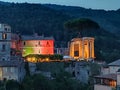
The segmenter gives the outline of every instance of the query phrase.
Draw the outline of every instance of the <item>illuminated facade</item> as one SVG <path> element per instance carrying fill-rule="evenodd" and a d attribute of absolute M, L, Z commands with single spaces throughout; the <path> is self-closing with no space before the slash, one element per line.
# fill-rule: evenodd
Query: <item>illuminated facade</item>
<path fill-rule="evenodd" d="M 28 55 L 31 54 L 38 54 L 47 55 L 52 54 L 50 55 L 54 54 L 54 39 L 51 37 L 37 36 L 22 36 L 22 45 L 21 50 L 22 48 L 22 53 L 23 57 Z"/>
<path fill-rule="evenodd" d="M 89 60 L 90 59 L 94 59 L 94 38 L 90 37 L 84 37 L 82 38 L 75 38 L 71 40 L 69 47 L 69 52 L 70 56 L 74 58 L 74 59 L 85 60 L 83 59 Z"/>

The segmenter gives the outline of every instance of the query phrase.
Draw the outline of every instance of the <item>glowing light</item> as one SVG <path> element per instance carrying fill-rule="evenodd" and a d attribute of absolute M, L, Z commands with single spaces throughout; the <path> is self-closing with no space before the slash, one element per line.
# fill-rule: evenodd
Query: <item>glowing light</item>
<path fill-rule="evenodd" d="M 46 58 L 47 63 L 49 60 L 49 58 Z"/>

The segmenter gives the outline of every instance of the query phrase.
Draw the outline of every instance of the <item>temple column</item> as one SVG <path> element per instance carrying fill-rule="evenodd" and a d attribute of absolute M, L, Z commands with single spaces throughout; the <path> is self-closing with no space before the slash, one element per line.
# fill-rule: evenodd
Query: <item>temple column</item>
<path fill-rule="evenodd" d="M 82 38 L 82 57 L 84 60 L 84 40 Z"/>
<path fill-rule="evenodd" d="M 71 46 L 70 49 L 71 56 L 70 54 L 70 56 L 74 57 L 74 42 L 72 42 L 70 46 Z"/>
<path fill-rule="evenodd" d="M 79 44 L 79 57 L 82 58 L 82 41 L 80 39 Z"/>
<path fill-rule="evenodd" d="M 91 58 L 90 57 L 90 54 L 89 56 L 90 52 L 89 41 L 88 39 L 87 42 L 87 59 Z"/>
<path fill-rule="evenodd" d="M 92 58 L 96 57 L 94 55 L 94 41 L 92 41 Z"/>
<path fill-rule="evenodd" d="M 92 45 L 90 44 L 92 44 L 90 40 L 89 44 L 90 50 L 89 54 L 90 52 L 90 59 L 92 56 Z"/>

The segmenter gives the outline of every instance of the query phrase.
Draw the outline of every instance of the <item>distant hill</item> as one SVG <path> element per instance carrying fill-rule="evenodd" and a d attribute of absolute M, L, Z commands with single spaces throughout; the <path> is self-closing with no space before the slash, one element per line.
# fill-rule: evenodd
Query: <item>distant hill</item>
<path fill-rule="evenodd" d="M 99 60 L 107 60 L 105 61 L 110 62 L 113 60 L 120 58 L 120 41 L 119 37 L 120 29 L 120 19 L 119 21 L 120 15 L 120 10 L 114 11 L 95 10 L 82 8 L 80 7 L 71 7 L 55 5 L 38 4 L 34 4 L 22 3 L 23 4 L 15 3 L 8 3 L 0 2 L 0 23 L 5 23 L 9 24 L 12 28 L 12 32 L 19 32 L 22 34 L 27 34 L 31 35 L 35 32 L 36 32 L 40 35 L 44 34 L 46 36 L 53 36 L 55 39 L 55 47 L 67 47 L 67 44 L 72 38 L 77 37 L 77 34 L 73 32 L 71 33 L 68 32 L 64 27 L 64 23 L 69 20 L 71 20 L 77 18 L 89 18 L 95 21 L 99 24 L 101 28 L 96 30 L 93 30 L 85 31 L 83 36 L 88 36 L 95 37 L 95 49 L 96 59 Z"/>
<path fill-rule="evenodd" d="M 71 16 L 72 17 L 77 17 L 75 18 L 81 17 L 85 17 L 90 18 L 94 20 L 99 23 L 101 27 L 102 27 L 106 30 L 111 32 L 119 36 L 120 36 L 119 33 L 120 35 L 120 19 L 119 21 L 120 15 L 120 9 L 116 10 L 117 11 L 113 10 L 110 11 L 100 10 L 87 9 L 80 7 L 65 6 L 50 4 L 46 4 L 44 5 L 55 10 L 63 12 L 66 14 Z"/>

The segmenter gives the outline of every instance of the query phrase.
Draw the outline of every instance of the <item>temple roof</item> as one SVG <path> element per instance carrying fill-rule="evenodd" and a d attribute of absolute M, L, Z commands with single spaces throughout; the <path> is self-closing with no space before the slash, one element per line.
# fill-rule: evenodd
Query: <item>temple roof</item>
<path fill-rule="evenodd" d="M 10 59 L 12 60 L 6 61 L 0 61 L 0 67 L 16 67 L 20 66 L 23 62 L 23 60 L 18 58 L 14 58 L 16 57 L 12 58 Z M 19 59 L 19 60 L 18 61 L 18 59 Z"/>
<path fill-rule="evenodd" d="M 77 41 L 84 40 L 87 39 L 85 40 L 95 39 L 92 37 L 83 37 L 81 38 L 74 38 L 70 41 Z"/>

